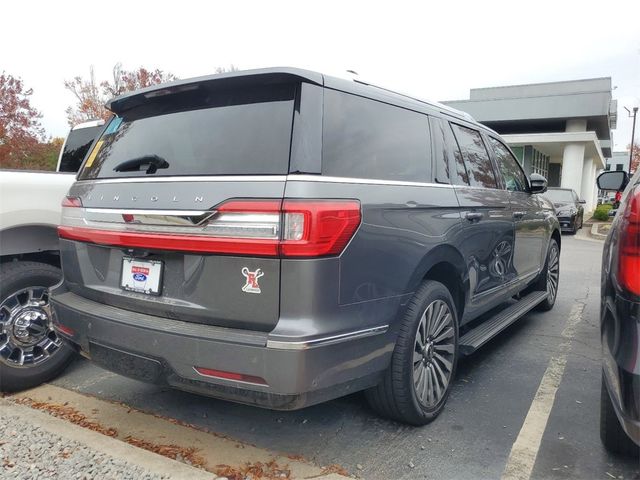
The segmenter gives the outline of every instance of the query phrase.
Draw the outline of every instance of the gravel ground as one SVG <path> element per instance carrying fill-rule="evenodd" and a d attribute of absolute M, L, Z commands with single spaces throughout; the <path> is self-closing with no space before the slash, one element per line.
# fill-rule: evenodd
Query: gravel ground
<path fill-rule="evenodd" d="M 138 466 L 91 449 L 74 441 L 68 440 L 44 430 L 35 425 L 27 424 L 22 420 L 0 410 L 0 478 L 25 480 L 34 479 L 63 479 L 67 480 L 82 479 L 126 480 L 160 480 L 170 478 L 151 473 Z"/>

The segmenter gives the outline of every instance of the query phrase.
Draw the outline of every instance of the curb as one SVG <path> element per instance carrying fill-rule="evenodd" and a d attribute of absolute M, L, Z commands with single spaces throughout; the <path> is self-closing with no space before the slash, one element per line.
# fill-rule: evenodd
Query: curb
<path fill-rule="evenodd" d="M 593 223 L 591 227 L 590 235 L 594 237 L 595 238 L 603 240 L 606 239 L 607 235 L 604 235 L 598 232 L 598 226 L 601 225 L 597 223 Z"/>
<path fill-rule="evenodd" d="M 585 224 L 583 228 L 577 231 L 573 238 L 580 241 L 585 241 L 589 242 L 598 243 L 602 245 L 604 238 L 597 238 L 591 235 L 591 224 Z"/>
<path fill-rule="evenodd" d="M 127 461 L 157 475 L 180 479 L 185 478 L 192 480 L 214 480 L 220 478 L 213 474 L 205 471 L 131 445 L 121 441 L 87 429 L 25 406 L 19 405 L 4 399 L 0 399 L 0 409 L 4 410 L 9 415 L 19 418 L 22 422 L 37 426 L 53 434 L 78 443 L 106 455 Z"/>
<path fill-rule="evenodd" d="M 317 478 L 323 480 L 338 480 L 348 478 L 348 472 L 336 465 L 320 467 L 297 455 L 287 455 L 241 442 L 220 434 L 172 419 L 141 411 L 121 403 L 108 401 L 50 384 L 44 384 L 33 389 L 11 395 L 0 403 L 0 409 L 8 402 L 19 407 L 69 425 L 113 442 L 141 450 L 155 459 L 160 458 L 170 462 L 177 462 L 172 458 L 164 457 L 152 450 L 146 450 L 144 444 L 155 448 L 172 447 L 193 451 L 203 468 L 199 468 L 179 462 L 196 473 L 210 475 L 203 477 L 194 477 L 181 474 L 171 478 L 212 479 L 229 477 L 238 478 L 255 478 L 244 473 L 251 468 L 268 468 L 272 471 L 288 470 L 291 479 Z M 108 437 L 69 422 L 67 418 L 56 418 L 46 410 L 31 410 L 29 402 L 51 407 L 63 407 L 80 416 L 87 422 L 115 432 L 115 437 Z M 110 454 L 124 460 L 128 460 L 128 454 L 124 451 L 122 455 Z M 138 443 L 128 444 L 126 438 L 134 438 Z M 263 478 L 275 478 L 276 473 Z M 20 405 L 21 401 L 26 402 L 24 406 Z"/>

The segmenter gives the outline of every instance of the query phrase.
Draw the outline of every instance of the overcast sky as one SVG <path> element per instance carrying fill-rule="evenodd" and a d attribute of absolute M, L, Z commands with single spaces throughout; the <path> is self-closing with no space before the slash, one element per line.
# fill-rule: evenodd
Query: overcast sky
<path fill-rule="evenodd" d="M 68 130 L 64 109 L 74 102 L 71 94 L 64 89 L 63 81 L 78 75 L 87 76 L 92 64 L 99 79 L 107 79 L 115 62 L 121 62 L 126 70 L 142 66 L 167 70 L 182 78 L 212 73 L 216 67 L 233 64 L 242 69 L 272 66 L 297 66 L 334 74 L 350 69 L 357 71 L 362 79 L 421 97 L 437 100 L 467 99 L 470 88 L 607 76 L 611 76 L 619 104 L 618 128 L 614 133 L 615 149 L 624 149 L 631 138 L 631 123 L 623 106 L 640 105 L 640 0 L 577 1 L 547 0 L 404 2 L 398 0 L 354 2 L 261 1 L 257 2 L 172 1 L 42 2 L 23 0 L 2 2 L 2 44 L 0 51 L 0 70 L 22 78 L 33 91 L 32 104 L 43 113 L 42 123 L 50 135 L 64 136 Z"/>

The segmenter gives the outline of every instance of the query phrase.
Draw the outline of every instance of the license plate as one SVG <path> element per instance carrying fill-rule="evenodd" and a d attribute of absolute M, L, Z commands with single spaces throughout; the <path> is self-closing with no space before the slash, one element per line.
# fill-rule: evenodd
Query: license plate
<path fill-rule="evenodd" d="M 140 260 L 129 257 L 123 257 L 121 283 L 121 287 L 125 290 L 152 295 L 160 295 L 163 265 L 161 261 L 155 260 Z"/>

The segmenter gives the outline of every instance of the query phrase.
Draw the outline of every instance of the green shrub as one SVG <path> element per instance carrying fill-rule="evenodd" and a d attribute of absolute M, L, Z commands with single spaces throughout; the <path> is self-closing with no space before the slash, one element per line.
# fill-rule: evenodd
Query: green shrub
<path fill-rule="evenodd" d="M 607 221 L 609 218 L 608 214 L 611 209 L 612 209 L 612 205 L 608 204 L 600 204 L 596 209 L 593 215 L 593 217 L 597 220 L 603 221 Z"/>

